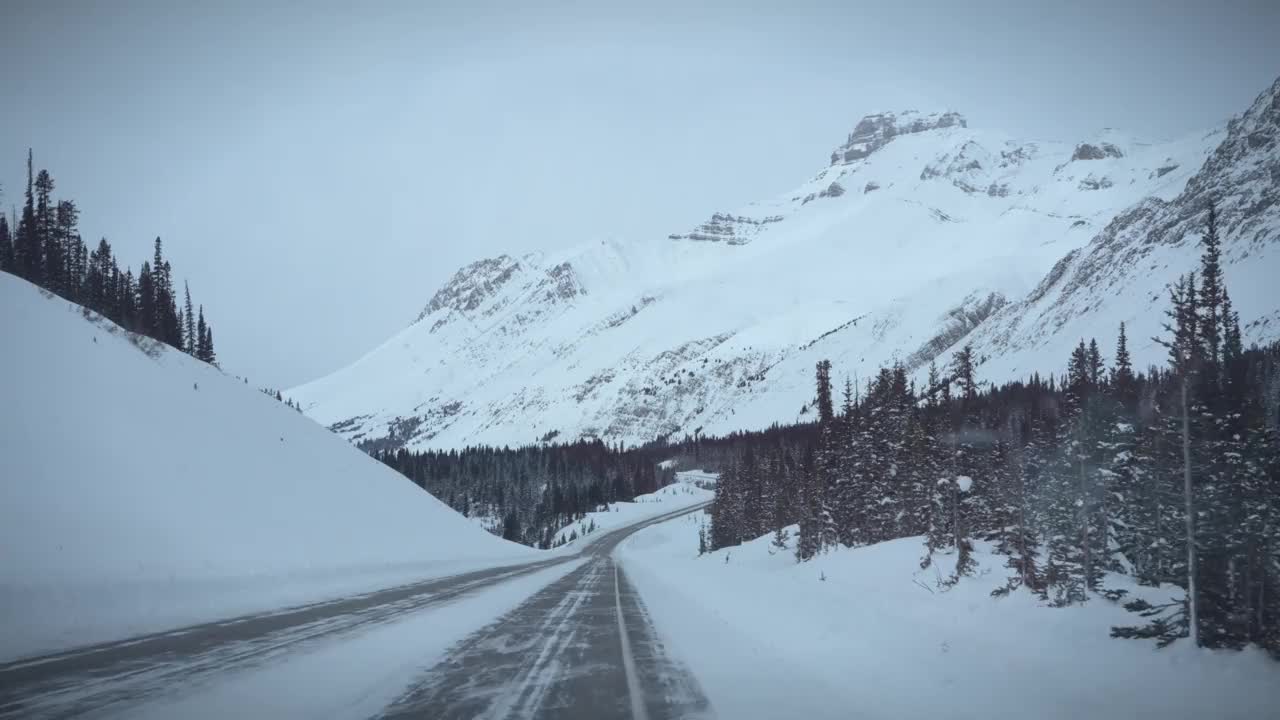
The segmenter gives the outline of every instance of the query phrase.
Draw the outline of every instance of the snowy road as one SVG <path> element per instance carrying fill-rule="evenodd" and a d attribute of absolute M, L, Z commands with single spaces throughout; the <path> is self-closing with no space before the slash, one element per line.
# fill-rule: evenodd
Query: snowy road
<path fill-rule="evenodd" d="M 640 527 L 634 527 L 607 535 L 591 547 L 592 560 L 553 583 L 513 611 L 466 640 L 420 682 L 380 716 L 387 719 L 556 718 L 591 720 L 655 720 L 709 716 L 709 705 L 691 674 L 667 655 L 636 592 L 611 555 L 618 544 Z"/>
<path fill-rule="evenodd" d="M 351 645 L 356 665 L 365 664 L 371 637 L 390 632 L 401 642 L 409 630 L 440 636 L 440 626 L 457 623 L 450 614 L 471 605 L 501 607 L 488 599 L 506 588 L 529 599 L 439 657 L 417 657 L 418 666 L 395 693 L 383 714 L 390 717 L 628 717 L 636 719 L 688 716 L 706 705 L 691 679 L 666 660 L 636 595 L 610 557 L 619 542 L 643 527 L 693 511 L 695 506 L 601 535 L 577 556 L 565 556 L 529 564 L 468 573 L 329 602 L 197 626 L 0 665 L 0 718 L 142 715 L 226 716 L 238 698 L 250 696 L 246 679 L 270 677 L 286 664 L 300 670 L 324 655 L 341 667 L 344 648 Z M 330 716 L 365 717 L 378 711 L 342 700 L 350 716 L 326 707 Z M 315 707 L 291 709 L 285 698 L 276 698 L 276 715 L 311 716 Z M 278 695 L 292 692 L 292 686 L 276 685 Z M 537 582 L 555 572 L 560 574 L 548 584 Z"/>

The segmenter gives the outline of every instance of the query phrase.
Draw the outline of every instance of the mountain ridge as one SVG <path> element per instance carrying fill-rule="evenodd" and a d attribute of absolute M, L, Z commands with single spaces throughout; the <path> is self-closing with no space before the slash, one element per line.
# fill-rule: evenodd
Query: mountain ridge
<path fill-rule="evenodd" d="M 807 418 L 813 362 L 826 357 L 853 379 L 869 377 L 879 365 L 900 361 L 917 373 L 968 339 L 989 362 L 979 368 L 987 380 L 1007 380 L 1032 371 L 1054 372 L 1066 358 L 1041 336 L 1086 328 L 1106 344 L 1114 331 L 1110 317 L 1094 314 L 1086 325 L 1014 322 L 1018 307 L 1030 313 L 1036 299 L 1060 296 L 1062 278 L 1081 276 L 1078 264 L 1117 222 L 1132 223 L 1165 207 L 1185 205 L 1189 181 L 1206 182 L 1269 152 L 1269 121 L 1253 110 L 1269 103 L 1260 97 L 1253 108 L 1221 129 L 1163 143 L 1136 140 L 1111 129 L 1074 143 L 1019 140 L 969 125 L 960 113 L 882 113 L 861 119 L 824 168 L 793 191 L 731 211 L 717 210 L 700 226 L 662 238 L 584 243 L 562 251 L 483 259 L 462 269 L 432 297 L 414 323 L 349 367 L 289 392 L 308 414 L 356 442 L 385 438 L 398 426 L 397 442 L 412 447 L 529 443 L 554 432 L 559 438 L 596 437 L 636 444 L 658 436 L 727 431 Z M 1239 305 L 1246 323 L 1269 302 L 1262 297 Z M 1267 246 L 1276 223 L 1269 214 L 1259 220 Z M 1156 358 L 1154 349 L 1135 348 L 1138 363 Z M 1276 253 L 1266 252 L 1253 265 L 1270 269 Z M 1243 136 L 1245 152 L 1219 157 L 1222 145 L 1239 148 Z M 1269 338 L 1270 326 L 1255 329 L 1250 339 Z M 1280 177 L 1253 178 L 1274 190 Z M 1234 248 L 1234 224 L 1226 247 Z"/>

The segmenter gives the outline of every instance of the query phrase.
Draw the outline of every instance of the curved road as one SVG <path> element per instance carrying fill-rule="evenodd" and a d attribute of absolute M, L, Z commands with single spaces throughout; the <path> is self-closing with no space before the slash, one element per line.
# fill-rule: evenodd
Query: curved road
<path fill-rule="evenodd" d="M 668 658 L 652 627 L 642 603 L 611 555 L 619 543 L 641 528 L 696 511 L 701 504 L 602 535 L 575 555 L 441 578 L 352 597 L 174 630 L 0 665 L 0 718 L 62 718 L 127 713 L 132 705 L 191 686 L 218 673 L 254 667 L 347 635 L 446 603 L 465 602 L 467 595 L 585 556 L 588 562 L 542 589 L 511 612 L 461 642 L 381 715 L 388 718 L 573 718 L 650 720 L 706 716 L 710 708 L 689 672 Z"/>

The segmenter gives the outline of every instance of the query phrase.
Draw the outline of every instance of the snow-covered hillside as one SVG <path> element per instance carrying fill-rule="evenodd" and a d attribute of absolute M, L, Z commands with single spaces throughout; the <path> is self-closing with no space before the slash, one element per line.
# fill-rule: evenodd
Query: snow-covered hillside
<path fill-rule="evenodd" d="M 987 378 L 1006 379 L 1008 372 L 1059 371 L 1067 356 L 1058 350 L 1085 334 L 1110 339 L 1119 320 L 1157 311 L 1144 301 L 1193 262 L 1186 234 L 1209 192 L 1224 194 L 1227 273 L 1246 324 L 1249 340 L 1280 336 L 1280 297 L 1258 279 L 1276 269 L 1277 101 L 1280 86 L 1272 86 L 1242 118 L 1225 128 L 1165 143 L 1147 142 L 1110 130 L 1072 142 L 1025 141 L 968 125 L 960 114 L 880 114 L 862 119 L 811 180 L 775 199 L 712 215 L 703 225 L 662 238 L 596 240 L 561 252 L 486 259 L 460 269 L 407 328 L 347 368 L 288 392 L 310 415 L 348 438 L 421 448 L 526 443 L 554 434 L 561 440 L 595 436 L 634 443 L 667 434 L 715 433 L 806 418 L 815 361 L 829 357 L 840 375 L 863 377 L 898 359 L 915 371 L 969 338 L 977 344 Z M 1163 248 L 1138 264 L 1127 254 L 1089 261 L 1097 247 L 1148 243 Z M 1156 235 L 1142 218 L 1181 218 Z M 1137 364 L 1159 358 L 1156 347 L 1133 347 Z M 1071 321 L 1086 308 L 1110 303 L 1116 307 Z"/>
<path fill-rule="evenodd" d="M 535 551 L 488 534 L 400 476 L 278 401 L 184 354 L 162 348 L 8 274 L 0 273 L 0 378 L 0 618 L 0 659 L 371 589 L 475 567 L 515 563 L 537 556 Z"/>
<path fill-rule="evenodd" d="M 698 527 L 709 519 L 701 512 L 639 531 L 619 546 L 618 556 L 672 654 L 694 672 L 719 717 L 1026 719 L 1246 718 L 1273 717 L 1280 704 L 1280 672 L 1262 650 L 1215 652 L 1181 642 L 1161 651 L 1146 642 L 1112 639 L 1110 626 L 1133 624 L 1137 616 L 1098 596 L 1079 607 L 1051 608 L 1023 590 L 996 600 L 989 594 L 1008 579 L 1007 559 L 979 542 L 977 574 L 946 590 L 937 587 L 936 567 L 920 571 L 923 538 L 906 538 L 854 549 L 840 548 L 796 564 L 793 546 L 776 550 L 771 535 L 698 557 Z M 1107 577 L 1106 584 L 1158 603 L 1183 592 L 1175 587 L 1147 588 L 1119 575 Z"/>

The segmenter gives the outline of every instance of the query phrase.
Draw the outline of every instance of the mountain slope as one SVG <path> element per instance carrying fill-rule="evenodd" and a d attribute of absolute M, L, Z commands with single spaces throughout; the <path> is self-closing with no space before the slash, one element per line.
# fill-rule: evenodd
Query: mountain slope
<path fill-rule="evenodd" d="M 1161 335 L 1170 284 L 1179 274 L 1199 269 L 1200 243 L 1211 202 L 1216 202 L 1226 284 L 1247 340 L 1262 342 L 1280 338 L 1280 293 L 1274 283 L 1280 275 L 1280 78 L 1241 116 L 1230 121 L 1225 138 L 1179 195 L 1169 200 L 1149 197 L 1116 217 L 1085 247 L 1064 257 L 1029 296 L 1004 308 L 975 331 L 971 339 L 979 355 L 987 361 L 982 374 L 993 379 L 1019 375 L 1044 366 L 1044 358 L 1063 358 L 1080 338 L 1094 335 L 1112 341 L 1121 321 L 1145 359 L 1164 353 L 1150 338 Z"/>
<path fill-rule="evenodd" d="M 562 252 L 483 260 L 462 269 L 433 297 L 413 324 L 351 366 L 289 392 L 308 414 L 352 440 L 416 447 L 527 443 L 552 434 L 564 439 L 595 436 L 635 443 L 661 435 L 727 431 L 808 417 L 814 362 L 829 357 L 839 373 L 862 379 L 896 359 L 916 372 L 968 338 L 980 341 L 986 377 L 1004 380 L 1009 372 L 1058 371 L 1078 333 L 1110 338 L 1119 319 L 1099 313 L 1080 324 L 1029 323 L 1020 318 L 1054 286 L 1052 278 L 1116 232 L 1116 223 L 1150 208 L 1183 207 L 1189 194 L 1249 173 L 1260 197 L 1270 197 L 1280 177 L 1269 169 L 1267 131 L 1254 128 L 1254 110 L 1227 128 L 1166 143 L 1146 143 L 1109 130 L 1077 143 L 1028 142 L 970 127 L 959 114 L 885 114 L 865 117 L 829 157 L 829 165 L 791 193 L 732 212 L 717 212 L 699 227 L 661 239 L 595 241 Z M 1275 220 L 1267 211 L 1250 210 L 1247 226 L 1231 218 L 1231 239 L 1251 231 L 1256 250 L 1228 256 L 1227 278 L 1235 286 L 1261 287 L 1256 278 L 1270 269 Z M 1191 260 L 1181 254 L 1178 260 L 1107 282 L 1162 287 Z M 1245 320 L 1275 314 L 1280 304 L 1263 291 L 1237 304 Z M 1274 323 L 1249 326 L 1249 339 L 1273 337 Z M 1136 363 L 1159 356 L 1156 346 L 1134 348 Z M 1097 262 L 1076 274 L 1104 277 Z M 1089 285 L 1080 297 L 1093 297 L 1102 285 Z M 1136 225 L 1123 242 L 1147 232 Z M 1125 312 L 1149 313 L 1146 305 Z"/>
<path fill-rule="evenodd" d="M 0 532 L 0 648 L 0 656 L 10 657 L 365 590 L 470 567 L 518 562 L 536 553 L 487 533 L 395 473 L 281 403 L 201 362 L 135 335 L 6 273 L 0 273 L 0 333 L 6 339 L 0 362 Z"/>

